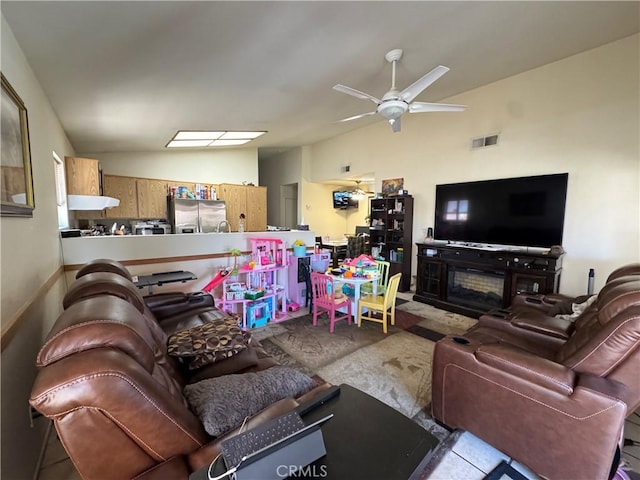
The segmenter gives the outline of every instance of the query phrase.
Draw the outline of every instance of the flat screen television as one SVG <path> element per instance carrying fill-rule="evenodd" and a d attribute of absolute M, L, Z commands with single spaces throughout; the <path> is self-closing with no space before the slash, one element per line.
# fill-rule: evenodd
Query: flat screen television
<path fill-rule="evenodd" d="M 358 208 L 358 200 L 352 198 L 352 192 L 346 191 L 333 191 L 333 207 L 337 209 Z"/>
<path fill-rule="evenodd" d="M 436 198 L 434 239 L 441 240 L 472 243 L 543 247 L 562 244 L 568 173 L 558 174 L 436 185 Z"/>

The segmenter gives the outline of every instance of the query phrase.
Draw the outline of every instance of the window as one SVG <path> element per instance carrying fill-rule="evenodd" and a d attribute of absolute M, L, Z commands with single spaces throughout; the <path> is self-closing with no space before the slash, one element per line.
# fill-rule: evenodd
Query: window
<path fill-rule="evenodd" d="M 466 221 L 468 218 L 468 200 L 448 200 L 446 210 L 445 219 L 451 221 Z"/>
<path fill-rule="evenodd" d="M 58 227 L 61 229 L 69 227 L 69 218 L 67 206 L 66 181 L 64 161 L 54 152 L 52 152 L 53 156 L 55 186 L 56 194 L 56 199 L 58 222 Z"/>

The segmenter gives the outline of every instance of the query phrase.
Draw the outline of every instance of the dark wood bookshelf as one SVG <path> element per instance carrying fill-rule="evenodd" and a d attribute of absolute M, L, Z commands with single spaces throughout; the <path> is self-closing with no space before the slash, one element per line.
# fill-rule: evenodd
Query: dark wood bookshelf
<path fill-rule="evenodd" d="M 402 196 L 392 196 L 381 198 L 373 198 L 370 202 L 370 218 L 369 222 L 370 236 L 370 244 L 372 248 L 380 247 L 380 256 L 390 263 L 390 276 L 398 273 L 402 273 L 399 291 L 404 292 L 410 290 L 412 257 L 413 197 L 408 195 Z"/>

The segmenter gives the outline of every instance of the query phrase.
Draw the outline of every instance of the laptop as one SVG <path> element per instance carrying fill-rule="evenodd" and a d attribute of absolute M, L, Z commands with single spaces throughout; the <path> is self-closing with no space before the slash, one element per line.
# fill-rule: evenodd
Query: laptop
<path fill-rule="evenodd" d="M 334 414 L 330 414 L 306 426 L 301 426 L 294 431 L 248 454 L 240 450 L 242 443 L 242 438 L 236 438 L 252 433 L 251 430 L 230 438 L 222 442 L 222 456 L 228 471 L 218 477 L 208 476 L 210 480 L 222 479 L 231 475 L 237 480 L 246 480 L 258 478 L 266 480 L 276 480 L 289 477 L 298 470 L 313 462 L 327 453 L 320 428 L 323 423 L 332 418 Z M 276 426 L 277 418 L 266 424 L 255 427 L 262 432 Z M 293 414 L 299 418 L 298 414 L 294 411 L 286 415 Z"/>

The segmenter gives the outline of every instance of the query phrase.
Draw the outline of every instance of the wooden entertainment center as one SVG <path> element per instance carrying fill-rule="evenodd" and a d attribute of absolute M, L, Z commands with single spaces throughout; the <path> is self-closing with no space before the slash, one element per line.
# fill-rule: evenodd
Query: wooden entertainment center
<path fill-rule="evenodd" d="M 551 293 L 558 292 L 562 267 L 563 254 L 533 253 L 528 249 L 506 250 L 470 245 L 450 244 L 438 241 L 430 243 L 418 243 L 416 293 L 412 299 L 451 311 L 473 317 L 478 317 L 492 309 L 509 307 L 514 295 L 524 292 L 535 293 Z"/>

